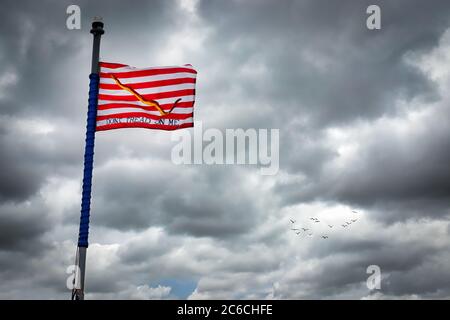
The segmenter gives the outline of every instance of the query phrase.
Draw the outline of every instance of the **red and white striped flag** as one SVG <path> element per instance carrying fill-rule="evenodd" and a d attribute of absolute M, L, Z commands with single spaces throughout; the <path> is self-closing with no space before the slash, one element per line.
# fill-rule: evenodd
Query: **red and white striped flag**
<path fill-rule="evenodd" d="M 193 126 L 193 110 L 195 99 L 196 72 L 191 65 L 167 67 L 135 68 L 124 64 L 100 62 L 100 78 L 96 127 L 96 131 L 124 128 L 143 128 L 169 130 L 174 130 Z"/>

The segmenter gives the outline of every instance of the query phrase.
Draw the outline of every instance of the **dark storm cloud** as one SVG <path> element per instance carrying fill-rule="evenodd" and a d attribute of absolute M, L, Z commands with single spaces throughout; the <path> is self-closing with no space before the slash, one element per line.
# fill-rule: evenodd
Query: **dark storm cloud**
<path fill-rule="evenodd" d="M 117 54 L 103 55 L 107 59 L 122 59 L 119 54 L 127 51 L 127 46 L 138 54 L 139 49 L 146 50 L 165 35 L 164 28 L 173 28 L 177 22 L 168 18 L 175 4 L 166 1 L 136 2 L 132 6 L 121 1 L 109 1 L 107 5 L 85 1 L 21 1 L 2 1 L 2 10 L 0 14 L 0 27 L 3 31 L 0 36 L 0 76 L 2 80 L 0 88 L 0 164 L 2 168 L 0 175 L 0 216 L 2 221 L 0 227 L 1 273 L 12 281 L 23 272 L 34 273 L 30 261 L 32 256 L 48 255 L 56 249 L 47 247 L 51 238 L 44 239 L 47 232 L 58 228 L 59 224 L 48 217 L 48 208 L 37 195 L 50 176 L 79 177 L 82 171 L 82 157 L 87 99 L 88 77 L 90 69 L 90 47 L 92 39 L 88 33 L 92 16 L 101 14 L 105 20 L 116 22 L 107 26 L 107 32 L 111 32 L 110 41 L 103 44 L 105 51 Z M 41 279 L 35 277 L 28 280 L 65 291 L 65 263 L 56 272 L 49 274 L 48 280 L 43 272 Z M 82 31 L 69 31 L 66 27 L 66 7 L 71 4 L 79 4 L 82 9 Z M 4 292 L 1 297 L 25 297 L 13 292 L 21 285 L 10 285 L 11 295 L 6 294 L 10 281 L 2 280 Z M 32 265 L 36 268 L 47 270 L 54 267 L 50 261 L 41 261 Z M 142 27 L 159 30 L 149 38 L 147 32 L 140 32 Z M 65 223 L 73 223 L 72 213 L 66 212 Z M 114 50 L 120 42 L 123 51 Z M 43 126 L 50 131 L 42 134 Z M 66 238 L 75 239 L 75 233 Z"/>
<path fill-rule="evenodd" d="M 0 114 L 25 119 L 30 116 L 46 120 L 57 128 L 58 133 L 48 139 L 49 148 L 43 147 L 42 141 L 33 139 L 16 143 L 10 136 L 1 135 L 1 150 L 5 150 L 0 157 L 4 169 L 1 174 L 0 196 L 6 199 L 23 199 L 36 192 L 46 176 L 63 167 L 75 166 L 70 174 L 82 172 L 81 163 L 84 138 L 85 119 L 87 100 L 88 74 L 90 70 L 89 60 L 91 38 L 85 34 L 90 27 L 91 17 L 101 14 L 106 21 L 115 21 L 105 27 L 109 37 L 102 45 L 102 59 L 122 59 L 118 53 L 126 55 L 131 49 L 138 57 L 140 50 L 147 50 L 162 41 L 168 29 L 175 28 L 177 24 L 175 3 L 164 1 L 140 1 L 131 6 L 121 1 L 109 1 L 107 8 L 101 3 L 85 1 L 59 1 L 23 2 L 7 1 L 2 6 L 1 30 L 9 30 L 0 35 L 0 58 L 3 72 L 13 72 L 17 77 L 17 81 L 5 94 L 5 98 L 0 100 Z M 66 27 L 66 7 L 71 4 L 78 4 L 82 9 L 82 29 L 70 31 Z M 140 32 L 141 28 L 159 30 L 150 37 L 147 32 Z M 70 134 L 63 133 L 70 128 Z M 75 125 L 67 129 L 68 124 Z"/>
<path fill-rule="evenodd" d="M 30 288 L 30 283 L 38 287 L 39 279 L 43 276 L 49 276 L 44 270 L 49 271 L 49 265 L 40 262 L 54 249 L 54 244 L 45 240 L 44 237 L 55 225 L 54 221 L 48 213 L 48 208 L 39 200 L 34 199 L 25 203 L 14 203 L 10 202 L 0 204 L 0 275 L 1 283 L 0 298 L 5 299 L 12 299 L 14 296 L 21 299 L 26 298 L 27 294 L 22 294 Z M 23 280 L 26 284 L 23 291 L 17 286 Z M 51 279 L 59 279 L 58 273 L 52 273 Z M 59 286 L 62 286 L 63 282 L 59 282 Z M 51 286 L 52 289 L 56 287 Z"/>
<path fill-rule="evenodd" d="M 43 233 L 50 229 L 50 218 L 45 214 L 42 206 L 38 207 L 26 206 L 28 205 L 17 206 L 13 204 L 4 204 L 0 206 L 2 223 L 0 225 L 0 250 L 5 251 L 9 251 L 24 250 L 31 253 L 40 246 L 42 246 L 41 237 Z"/>
<path fill-rule="evenodd" d="M 386 282 L 386 285 L 383 291 L 388 294 L 393 295 L 404 295 L 421 293 L 428 298 L 450 297 L 450 292 L 449 269 L 445 262 L 449 255 L 448 250 L 443 250 L 439 256 L 439 257 L 434 256 L 427 260 L 425 262 L 406 271 L 402 270 L 394 273 L 390 276 Z"/>
<path fill-rule="evenodd" d="M 25 139 L 13 136 L 9 127 L 2 128 L 0 139 L 1 148 L 0 163 L 2 167 L 0 187 L 0 199 L 24 199 L 38 190 L 47 175 L 68 167 L 73 166 L 81 172 L 81 162 L 85 113 L 87 102 L 87 86 L 90 60 L 84 55 L 89 54 L 90 38 L 85 36 L 83 31 L 88 30 L 91 18 L 99 12 L 103 13 L 105 19 L 117 22 L 111 26 L 112 42 L 125 44 L 130 38 L 130 28 L 137 31 L 145 19 L 149 27 L 160 25 L 158 36 L 163 37 L 164 22 L 173 5 L 165 1 L 136 2 L 134 7 L 119 1 L 108 2 L 107 11 L 102 4 L 88 2 L 58 1 L 22 2 L 6 1 L 2 6 L 1 30 L 9 30 L 0 34 L 0 74 L 11 73 L 15 75 L 16 83 L 4 90 L 4 98 L 0 98 L 0 114 L 8 118 L 1 123 L 35 117 L 45 120 L 58 129 L 56 134 L 47 138 L 43 141 L 30 135 Z M 82 8 L 82 31 L 69 31 L 65 25 L 67 16 L 65 12 L 69 4 L 79 4 Z M 131 40 L 143 46 L 151 43 L 145 34 L 139 32 Z M 148 6 L 159 9 L 157 11 L 145 10 Z M 126 31 L 120 28 L 124 25 L 128 25 Z"/>
<path fill-rule="evenodd" d="M 202 1 L 199 11 L 203 19 L 213 26 L 213 34 L 206 43 L 213 48 L 215 54 L 226 52 L 230 59 L 217 59 L 218 63 L 237 73 L 249 62 L 258 61 L 268 70 L 262 75 L 252 79 L 240 78 L 239 86 L 243 86 L 243 95 L 267 101 L 282 114 L 275 118 L 285 121 L 294 114 L 301 117 L 303 112 L 319 126 L 341 123 L 360 118 L 374 119 L 385 113 L 395 112 L 391 101 L 399 96 L 409 99 L 418 95 L 434 96 L 433 87 L 425 77 L 402 61 L 404 54 L 413 50 L 423 50 L 434 45 L 447 27 L 449 8 L 445 1 L 434 2 L 426 11 L 418 10 L 420 1 L 391 2 L 387 1 L 378 2 L 383 8 L 383 29 L 379 32 L 369 32 L 365 26 L 366 7 L 373 2 L 363 1 L 282 1 L 274 5 L 272 1 L 249 2 L 233 1 Z M 232 86 L 232 77 L 225 84 Z M 219 85 L 223 78 L 215 78 Z M 419 21 L 428 21 L 424 25 Z"/>
<path fill-rule="evenodd" d="M 398 139 L 394 136 L 379 136 L 375 141 L 368 141 L 367 152 L 361 155 L 361 166 L 357 165 L 340 178 L 342 189 L 335 191 L 341 199 L 348 199 L 353 202 L 363 205 L 385 200 L 390 201 L 415 200 L 425 200 L 448 201 L 450 197 L 450 168 L 446 165 L 450 160 L 450 142 L 448 138 L 450 134 L 448 117 L 437 118 L 449 112 L 449 108 L 442 108 L 436 115 L 425 124 L 427 129 L 406 139 Z M 434 215 L 433 211 L 425 215 Z"/>
<path fill-rule="evenodd" d="M 0 130 L 0 266 L 1 297 L 38 297 L 29 288 L 40 287 L 45 297 L 65 297 L 65 268 L 72 262 L 79 206 L 70 202 L 74 187 L 66 194 L 55 195 L 69 181 L 81 181 L 84 136 L 91 43 L 90 19 L 97 14 L 104 17 L 106 33 L 102 40 L 101 59 L 139 66 L 153 65 L 154 59 L 167 53 L 161 49 L 183 50 L 185 60 L 172 63 L 192 63 L 199 69 L 197 116 L 206 127 L 280 128 L 280 176 L 255 179 L 252 169 L 242 167 L 174 166 L 170 161 L 169 134 L 129 131 L 101 133 L 97 137 L 91 223 L 96 233 L 91 237 L 89 289 L 94 296 L 131 297 L 129 286 L 157 284 L 161 277 L 181 276 L 198 283 L 196 295 L 210 297 L 264 297 L 272 283 L 280 282 L 278 297 L 291 298 L 345 297 L 358 298 L 369 293 L 364 287 L 367 265 L 376 264 L 389 276 L 383 286 L 385 295 L 450 296 L 448 277 L 448 253 L 443 244 L 448 235 L 431 228 L 414 237 L 426 224 L 446 224 L 445 216 L 449 214 L 449 127 L 445 97 L 428 75 L 404 61 L 411 54 L 427 54 L 435 47 L 450 24 L 450 6 L 447 1 L 300 1 L 199 1 L 195 15 L 182 10 L 178 2 L 162 1 L 3 1 L 0 16 Z M 338 234 L 333 241 L 288 242 L 279 220 L 286 220 L 281 212 L 298 204 L 306 205 L 314 201 L 324 205 L 345 204 L 367 210 L 367 225 L 354 229 L 361 233 L 353 238 Z M 425 108 L 432 102 L 438 106 L 420 129 L 406 123 L 408 135 L 375 126 L 382 117 L 403 119 L 408 112 Z M 340 167 L 335 164 L 343 156 L 329 134 L 330 129 L 347 130 L 355 125 L 353 136 L 361 146 L 359 157 L 352 157 Z M 365 26 L 367 5 L 376 3 L 382 7 L 382 31 L 368 31 Z M 82 12 L 82 31 L 68 31 L 65 26 L 67 5 L 79 4 Z M 300 262 L 315 266 L 298 270 L 292 259 L 297 254 Z M 191 33 L 171 43 L 169 38 L 186 29 Z M 377 228 L 380 220 L 385 228 L 399 228 L 386 235 Z M 374 132 L 361 138 L 364 123 Z M 154 228 L 164 236 L 151 239 Z M 58 181 L 47 191 L 50 179 Z M 398 109 L 399 99 L 407 106 Z M 25 282 L 25 274 L 35 274 Z M 195 44 L 185 47 L 183 41 Z"/>
<path fill-rule="evenodd" d="M 2 124 L 5 131 L 0 133 L 0 150 L 4 151 L 0 155 L 0 164 L 2 168 L 0 175 L 0 200 L 10 200 L 17 201 L 24 200 L 36 193 L 49 175 L 68 174 L 76 174 L 80 173 L 79 164 L 82 158 L 80 151 L 82 147 L 80 139 L 71 133 L 73 129 L 68 123 L 64 129 L 54 128 L 52 122 L 39 122 L 27 121 L 15 126 L 13 118 L 7 118 Z M 51 132 L 45 133 L 39 132 L 39 130 L 47 130 L 47 126 Z M 58 119 L 61 124 L 66 120 Z M 18 120 L 26 120 L 25 117 Z"/>
<path fill-rule="evenodd" d="M 310 258 L 314 259 L 323 255 L 323 258 L 317 266 L 304 272 L 295 273 L 282 285 L 286 286 L 282 291 L 280 298 L 287 298 L 291 297 L 312 299 L 319 298 L 324 299 L 335 298 L 346 291 L 359 290 L 369 292 L 365 285 L 366 280 L 369 275 L 366 271 L 368 266 L 373 265 L 380 267 L 382 278 L 381 285 L 383 294 L 393 294 L 398 296 L 416 294 L 428 294 L 433 291 L 429 289 L 441 288 L 443 297 L 450 292 L 450 286 L 444 281 L 438 286 L 435 281 L 439 278 L 443 279 L 448 273 L 442 269 L 442 255 L 447 255 L 443 250 L 443 246 L 417 241 L 413 242 L 407 241 L 402 243 L 396 242 L 395 247 L 387 242 L 392 239 L 390 235 L 385 235 L 389 240 L 363 241 L 357 244 L 340 240 L 327 246 L 322 243 L 311 248 Z M 436 273 L 428 282 L 426 272 L 432 270 Z M 413 279 L 413 273 L 419 280 Z"/>
<path fill-rule="evenodd" d="M 0 186 L 0 200 L 10 199 L 12 200 L 25 199 L 36 192 L 39 188 L 42 177 L 39 173 L 34 171 L 33 169 L 26 166 L 21 166 L 7 154 L 3 154 L 0 160 L 0 164 L 3 168 L 0 174 L 0 180 L 3 182 Z"/>
<path fill-rule="evenodd" d="M 247 232 L 257 218 L 257 212 L 258 204 L 253 202 L 253 190 L 236 189 L 234 184 L 236 180 L 240 179 L 240 170 L 233 170 L 229 168 L 212 167 L 196 173 L 189 171 L 184 174 L 182 167 L 175 167 L 171 165 L 136 163 L 132 167 L 128 167 L 126 159 L 122 163 L 97 172 L 95 190 L 100 190 L 95 201 L 93 210 L 96 214 L 92 222 L 123 230 L 145 229 L 153 225 L 162 225 L 175 234 L 188 234 L 197 236 L 230 237 Z M 188 190 L 190 181 L 195 181 L 195 187 Z M 222 183 L 213 183 L 220 180 Z"/>
<path fill-rule="evenodd" d="M 425 133 L 420 138 L 420 145 L 411 145 L 406 154 L 400 154 L 400 145 L 406 142 L 389 143 L 389 137 L 381 137 L 372 143 L 377 145 L 364 152 L 358 166 L 351 165 L 337 177 L 321 176 L 324 165 L 339 156 L 332 146 L 324 145 L 324 129 L 344 123 L 348 125 L 355 121 L 376 119 L 387 114 L 394 115 L 398 113 L 395 102 L 398 98 L 408 101 L 419 97 L 425 101 L 436 101 L 439 97 L 434 84 L 421 72 L 405 62 L 405 57 L 412 52 L 424 52 L 437 45 L 449 22 L 449 5 L 444 1 L 437 1 L 423 11 L 424 1 L 376 1 L 382 8 L 382 31 L 370 32 L 365 26 L 365 10 L 371 1 L 281 1 L 275 6 L 269 1 L 250 3 L 235 1 L 203 1 L 198 8 L 202 18 L 211 24 L 214 31 L 206 42 L 219 55 L 225 51 L 231 59 L 220 59 L 215 62 L 238 74 L 248 65 L 252 67 L 262 65 L 267 70 L 256 77 L 239 76 L 240 94 L 245 101 L 255 99 L 271 105 L 275 113 L 266 113 L 270 120 L 257 117 L 252 125 L 265 127 L 267 122 L 285 129 L 281 134 L 281 168 L 292 173 L 300 173 L 309 178 L 300 185 L 294 183 L 279 189 L 289 203 L 318 199 L 326 201 L 340 201 L 362 206 L 380 205 L 394 212 L 395 206 L 412 209 L 420 198 L 423 205 L 414 215 L 404 211 L 404 215 L 418 216 L 434 201 L 439 202 L 440 209 L 425 214 L 442 215 L 449 212 L 442 209 L 448 201 L 448 151 L 446 132 Z M 221 89 L 220 97 L 235 91 L 232 79 L 214 78 Z M 218 94 L 214 91 L 213 96 L 207 98 L 215 99 Z"/>
<path fill-rule="evenodd" d="M 105 21 L 115 21 L 115 23 L 106 26 L 106 31 L 111 33 L 107 40 L 103 45 L 101 56 L 107 59 L 118 58 L 114 53 L 123 50 L 116 50 L 118 42 L 122 48 L 128 47 L 134 51 L 149 47 L 154 40 L 157 44 L 165 34 L 165 28 L 171 27 L 169 16 L 174 4 L 166 1 L 137 1 L 132 5 L 119 1 L 109 1 L 106 9 L 103 3 L 87 1 L 58 1 L 22 2 L 8 1 L 2 5 L 3 10 L 2 29 L 8 31 L 1 34 L 1 59 L 18 74 L 19 82 L 10 92 L 10 96 L 21 96 L 20 102 L 10 103 L 4 105 L 0 112 L 11 114 L 27 112 L 28 115 L 73 115 L 80 118 L 85 116 L 81 111 L 87 103 L 88 74 L 90 70 L 90 60 L 85 58 L 92 40 L 84 34 L 89 29 L 92 18 L 101 12 Z M 67 30 L 66 25 L 66 9 L 71 3 L 81 6 L 82 30 Z M 158 33 L 149 38 L 146 33 L 139 32 L 139 28 L 143 26 L 143 20 L 147 28 L 158 28 Z"/>
<path fill-rule="evenodd" d="M 313 179 L 320 176 L 323 166 L 328 162 L 332 160 L 339 155 L 332 147 L 322 144 L 326 140 L 323 134 L 319 132 L 310 133 L 306 127 L 300 130 L 296 130 L 288 126 L 287 130 L 283 130 L 280 138 L 285 141 L 289 141 L 295 145 L 294 149 L 284 143 L 280 145 L 280 167 L 290 173 L 300 173 L 306 175 L 311 179 Z"/>
<path fill-rule="evenodd" d="M 294 190 L 294 183 L 280 184 L 278 189 L 288 202 L 320 200 L 342 202 L 354 206 L 374 208 L 378 219 L 390 222 L 403 219 L 425 217 L 439 217 L 446 216 L 450 213 L 448 205 L 450 198 L 450 170 L 448 164 L 450 160 L 449 127 L 448 117 L 442 115 L 449 113 L 448 106 L 442 105 L 431 117 L 419 124 L 427 130 L 418 129 L 405 137 L 395 131 L 389 130 L 385 132 L 380 131 L 375 136 L 365 139 L 352 165 L 340 170 L 322 172 L 323 176 L 328 176 L 322 183 L 306 183 Z"/>

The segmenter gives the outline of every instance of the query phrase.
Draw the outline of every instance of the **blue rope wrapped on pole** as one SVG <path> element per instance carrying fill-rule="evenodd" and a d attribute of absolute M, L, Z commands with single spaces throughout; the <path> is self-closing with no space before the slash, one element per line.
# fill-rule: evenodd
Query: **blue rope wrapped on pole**
<path fill-rule="evenodd" d="M 94 151 L 95 133 L 96 125 L 97 103 L 98 99 L 99 75 L 94 73 L 89 76 L 90 80 L 87 119 L 84 161 L 83 183 L 82 190 L 81 215 L 80 220 L 78 247 L 88 248 L 88 243 L 89 225 L 90 213 L 91 191 Z"/>
<path fill-rule="evenodd" d="M 88 243 L 90 215 L 91 193 L 93 168 L 95 136 L 99 85 L 99 63 L 100 43 L 101 35 L 105 33 L 103 29 L 104 25 L 100 19 L 96 19 L 92 24 L 92 28 L 90 32 L 93 34 L 93 42 L 92 59 L 89 89 L 87 120 L 85 145 L 84 164 L 82 194 L 81 211 L 78 244 L 75 263 L 76 267 L 75 272 L 74 285 L 72 289 L 72 300 L 84 300 L 84 291 L 86 264 L 86 260 Z"/>

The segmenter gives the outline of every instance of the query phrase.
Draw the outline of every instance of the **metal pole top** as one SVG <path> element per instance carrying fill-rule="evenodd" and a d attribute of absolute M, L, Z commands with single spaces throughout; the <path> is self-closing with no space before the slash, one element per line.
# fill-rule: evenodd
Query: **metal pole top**
<path fill-rule="evenodd" d="M 92 24 L 92 28 L 89 32 L 95 35 L 100 35 L 104 34 L 104 29 L 103 31 L 104 24 L 101 17 L 94 17 Z"/>

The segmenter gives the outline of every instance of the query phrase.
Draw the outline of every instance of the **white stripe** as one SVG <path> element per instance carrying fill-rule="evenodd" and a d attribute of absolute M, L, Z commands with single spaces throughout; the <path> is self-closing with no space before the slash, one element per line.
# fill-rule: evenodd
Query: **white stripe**
<path fill-rule="evenodd" d="M 170 97 L 172 98 L 159 99 L 155 100 L 161 105 L 168 104 L 173 104 L 177 99 L 181 98 L 180 102 L 178 103 L 185 102 L 190 102 L 195 101 L 195 96 L 191 95 L 190 96 Z M 134 101 L 104 100 L 99 99 L 98 102 L 98 106 L 102 105 L 114 103 L 117 104 L 125 104 L 141 106 L 147 106 L 149 105 L 143 103 L 140 101 Z"/>
<path fill-rule="evenodd" d="M 172 85 L 156 87 L 152 88 L 145 88 L 135 89 L 136 92 L 141 95 L 159 93 L 174 91 L 190 89 L 195 89 L 195 84 L 191 83 L 186 83 L 184 84 Z M 134 96 L 133 94 L 123 89 L 110 89 L 112 90 L 106 89 L 100 89 L 99 94 L 111 95 L 118 96 Z"/>
<path fill-rule="evenodd" d="M 176 121 L 177 125 L 177 126 L 182 124 L 189 123 L 193 123 L 193 118 L 192 117 L 185 119 Z M 108 124 L 107 119 L 99 121 L 97 121 L 97 127 L 100 127 Z M 151 122 L 152 124 L 157 122 L 159 120 L 155 120 L 151 119 Z M 127 120 L 127 118 L 124 118 L 119 120 L 124 121 L 125 124 Z"/>
<path fill-rule="evenodd" d="M 185 78 L 196 78 L 196 74 L 180 72 L 180 73 L 165 74 L 161 75 L 145 76 L 128 78 L 124 78 L 118 77 L 121 82 L 121 83 L 125 84 L 134 83 L 138 83 L 154 81 L 174 79 Z M 100 79 L 100 83 L 109 84 L 115 84 L 115 80 L 109 77 L 101 77 Z"/>
<path fill-rule="evenodd" d="M 119 114 L 123 113 L 127 113 L 136 112 L 150 114 L 159 116 L 160 115 L 159 111 L 155 110 L 156 111 L 151 111 L 145 110 L 141 108 L 112 108 L 114 109 L 98 110 L 97 112 L 97 116 L 103 116 Z M 193 112 L 193 108 L 174 108 L 171 114 L 186 114 L 191 113 Z"/>
<path fill-rule="evenodd" d="M 156 70 L 163 69 L 178 68 L 182 68 L 189 69 L 195 71 L 195 69 L 191 66 L 170 66 L 154 67 L 138 68 L 130 66 L 123 66 L 125 67 L 113 68 L 101 67 L 101 72 L 109 73 L 110 72 L 114 73 L 121 72 L 132 72 L 139 71 Z"/>

